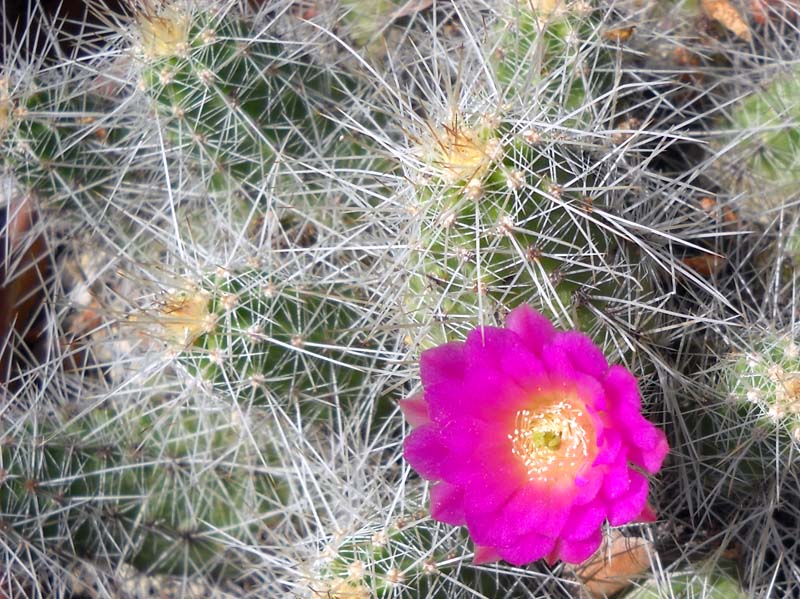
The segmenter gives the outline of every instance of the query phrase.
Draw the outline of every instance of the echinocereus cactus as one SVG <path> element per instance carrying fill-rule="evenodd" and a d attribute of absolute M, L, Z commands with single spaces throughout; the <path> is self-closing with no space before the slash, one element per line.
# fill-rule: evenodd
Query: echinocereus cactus
<path fill-rule="evenodd" d="M 166 401 L 161 405 L 95 409 L 63 420 L 34 416 L 4 428 L 2 440 L 2 535 L 4 547 L 27 547 L 27 557 L 17 564 L 24 568 L 26 560 L 35 570 L 48 559 L 64 555 L 111 562 L 126 561 L 146 572 L 194 576 L 199 575 L 232 576 L 247 566 L 248 551 L 238 552 L 232 538 L 242 547 L 254 545 L 264 527 L 279 521 L 287 490 L 279 469 L 268 457 L 276 451 L 264 425 L 255 430 L 227 406 L 216 409 L 171 405 Z M 18 566 L 9 563 L 11 573 Z"/>
<path fill-rule="evenodd" d="M 717 398 L 701 410 L 704 414 L 706 454 L 703 460 L 708 461 L 710 469 L 705 482 L 713 488 L 721 484 L 720 491 L 732 497 L 746 498 L 754 491 L 779 483 L 786 475 L 800 444 L 800 351 L 797 344 L 797 336 L 792 329 L 781 331 L 763 329 L 754 331 L 743 339 L 744 347 L 736 349 L 719 357 L 718 361 L 707 374 L 716 379 Z M 705 384 L 714 384 L 712 379 Z"/>
<path fill-rule="evenodd" d="M 145 11 L 138 16 L 140 26 L 141 88 L 153 101 L 172 155 L 197 170 L 213 190 L 229 192 L 235 190 L 254 192 L 268 175 L 273 160 L 307 153 L 310 148 L 318 148 L 331 129 L 332 120 L 319 116 L 325 106 L 336 111 L 336 103 L 343 98 L 343 78 L 330 69 L 314 64 L 303 45 L 292 45 L 276 36 L 269 24 L 249 19 L 232 7 L 204 9 L 173 5 L 159 10 Z"/>
<path fill-rule="evenodd" d="M 798 180 L 797 173 L 800 167 L 800 87 L 797 69 L 790 69 L 784 72 L 779 72 L 760 84 L 756 90 L 743 97 L 726 109 L 724 145 L 720 146 L 721 176 L 734 189 L 748 193 L 745 205 L 754 215 L 763 211 L 765 207 L 777 209 L 795 192 Z"/>
<path fill-rule="evenodd" d="M 542 558 L 578 563 L 590 556 L 601 543 L 601 526 L 606 519 L 613 525 L 655 517 L 647 504 L 648 482 L 640 470 L 657 473 L 669 448 L 663 433 L 642 417 L 637 381 L 624 367 L 608 365 L 601 352 L 586 336 L 573 332 L 556 332 L 549 321 L 524 305 L 509 313 L 505 329 L 485 327 L 472 331 L 465 342 L 453 342 L 424 352 L 421 357 L 422 393 L 401 404 L 406 417 L 416 428 L 404 442 L 406 460 L 424 477 L 437 482 L 431 489 L 431 512 L 435 519 L 458 526 L 465 525 L 475 544 L 475 562 L 503 559 L 519 566 Z"/>
<path fill-rule="evenodd" d="M 412 329 L 411 342 L 424 348 L 459 335 L 476 322 L 489 322 L 512 307 L 529 302 L 552 317 L 588 332 L 595 328 L 597 310 L 625 292 L 646 299 L 657 288 L 655 267 L 644 268 L 644 260 L 612 223 L 602 222 L 601 212 L 622 208 L 622 198 L 604 193 L 599 184 L 605 166 L 566 144 L 548 134 L 546 139 L 533 127 L 522 129 L 510 115 L 474 122 L 455 113 L 449 123 L 434 131 L 435 138 L 424 146 L 410 211 L 412 215 L 408 285 L 404 308 L 419 329 Z"/>
<path fill-rule="evenodd" d="M 673 597 L 684 597 L 688 599 L 745 599 L 749 596 L 745 592 L 736 577 L 736 565 L 728 560 L 716 560 L 710 559 L 705 562 L 691 566 L 680 571 L 667 572 L 660 576 L 644 583 L 625 595 L 626 599 L 665 599 Z"/>
<path fill-rule="evenodd" d="M 346 398 L 358 393 L 374 358 L 374 352 L 370 350 L 361 308 L 366 301 L 362 290 L 353 285 L 312 283 L 305 285 L 278 281 L 267 273 L 256 269 L 233 271 L 221 269 L 172 293 L 152 315 L 155 326 L 153 333 L 166 341 L 177 358 L 177 362 L 190 378 L 214 391 L 234 398 L 242 405 L 279 406 L 290 413 L 303 406 L 306 416 L 334 406 L 345 409 Z"/>
<path fill-rule="evenodd" d="M 546 0 L 513 0 L 508 7 L 508 13 L 499 18 L 504 23 L 492 58 L 496 65 L 496 75 L 507 96 L 528 102 L 533 101 L 551 114 L 564 115 L 564 124 L 579 122 L 587 109 L 587 102 L 603 91 L 602 82 L 610 77 L 611 56 L 604 48 L 600 36 L 600 12 L 586 1 Z M 534 89 L 533 97 L 525 98 L 516 90 Z"/>
<path fill-rule="evenodd" d="M 3 155 L 2 167 L 5 175 L 13 177 L 24 192 L 37 196 L 43 204 L 57 207 L 67 205 L 75 211 L 86 210 L 114 185 L 115 171 L 113 142 L 118 136 L 118 132 L 100 123 L 108 104 L 101 95 L 88 91 L 89 84 L 67 71 L 45 77 L 35 73 L 19 73 L 10 68 L 5 73 L 0 65 L 0 149 Z"/>

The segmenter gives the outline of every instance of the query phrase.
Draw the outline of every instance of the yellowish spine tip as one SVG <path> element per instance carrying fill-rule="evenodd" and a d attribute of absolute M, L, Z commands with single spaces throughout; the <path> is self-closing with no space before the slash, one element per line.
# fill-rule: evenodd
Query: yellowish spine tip
<path fill-rule="evenodd" d="M 441 179 L 448 184 L 463 183 L 468 186 L 473 183 L 473 190 L 481 187 L 480 181 L 493 162 L 497 160 L 501 153 L 500 143 L 494 136 L 491 128 L 474 129 L 464 125 L 459 114 L 455 114 L 450 118 L 450 123 L 441 127 L 433 132 L 433 140 L 429 145 L 428 160 L 440 174 Z"/>
<path fill-rule="evenodd" d="M 203 334 L 211 332 L 216 327 L 216 318 L 209 310 L 210 297 L 206 292 L 198 291 L 180 291 L 171 295 L 158 311 L 157 322 L 160 327 L 163 338 L 169 342 L 185 346 L 191 345 L 195 340 Z"/>

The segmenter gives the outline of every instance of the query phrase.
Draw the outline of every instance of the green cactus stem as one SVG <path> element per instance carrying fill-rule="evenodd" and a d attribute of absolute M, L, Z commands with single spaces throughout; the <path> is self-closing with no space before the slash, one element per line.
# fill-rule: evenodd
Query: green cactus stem
<path fill-rule="evenodd" d="M 299 48 L 270 35 L 262 26 L 244 19 L 233 9 L 213 11 L 192 10 L 173 6 L 154 14 L 139 14 L 142 63 L 140 87 L 153 101 L 167 140 L 185 161 L 189 158 L 207 179 L 211 190 L 257 189 L 276 158 L 304 154 L 318 147 L 331 129 L 333 122 L 319 115 L 328 107 L 335 106 L 344 94 L 342 82 L 331 69 L 315 65 Z"/>
<path fill-rule="evenodd" d="M 235 551 L 231 538 L 246 546 L 256 544 L 260 530 L 279 521 L 286 490 L 278 469 L 263 459 L 271 453 L 267 430 L 243 432 L 241 423 L 228 412 L 201 411 L 165 405 L 161 407 L 133 408 L 120 412 L 109 409 L 93 410 L 61 425 L 48 421 L 4 433 L 2 439 L 2 474 L 0 498 L 3 526 L 0 532 L 5 547 L 24 547 L 51 556 L 80 556 L 98 560 L 125 561 L 150 574 L 231 576 L 247 565 L 248 553 Z M 242 439 L 255 434 L 259 446 L 248 446 Z"/>

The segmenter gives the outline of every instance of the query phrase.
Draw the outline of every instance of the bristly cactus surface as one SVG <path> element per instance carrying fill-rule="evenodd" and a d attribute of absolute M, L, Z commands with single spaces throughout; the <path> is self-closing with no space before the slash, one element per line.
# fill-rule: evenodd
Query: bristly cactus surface
<path fill-rule="evenodd" d="M 287 493 L 285 478 L 273 457 L 276 449 L 265 427 L 246 431 L 239 414 L 227 408 L 214 409 L 182 407 L 169 404 L 96 409 L 59 420 L 31 417 L 26 422 L 4 427 L 2 442 L 2 479 L 3 544 L 8 547 L 27 547 L 26 556 L 8 563 L 10 572 L 38 556 L 42 561 L 62 554 L 113 563 L 122 559 L 151 574 L 229 576 L 241 571 L 249 561 L 247 552 L 235 551 L 232 540 L 242 547 L 254 544 L 263 529 L 280 520 Z"/>
<path fill-rule="evenodd" d="M 510 3 L 509 10 L 500 18 L 504 25 L 498 38 L 492 59 L 496 64 L 496 78 L 509 97 L 523 97 L 519 90 L 536 90 L 531 94 L 523 94 L 527 101 L 533 101 L 565 119 L 563 124 L 568 125 L 587 117 L 586 102 L 595 98 L 598 92 L 607 91 L 611 68 L 611 54 L 603 48 L 600 38 L 601 11 L 596 9 L 588 2 L 581 1 L 567 2 L 563 0 L 523 0 Z"/>
<path fill-rule="evenodd" d="M 736 565 L 728 560 L 709 560 L 688 571 L 669 572 L 665 574 L 663 578 L 650 580 L 624 596 L 628 599 L 669 599 L 679 597 L 683 599 L 746 599 L 748 596 L 742 588 L 736 577 Z"/>
<path fill-rule="evenodd" d="M 800 81 L 796 67 L 774 74 L 759 84 L 758 88 L 726 109 L 727 123 L 723 126 L 730 129 L 723 138 L 724 146 L 721 150 L 720 160 L 723 175 L 733 190 L 740 190 L 750 196 L 745 205 L 754 215 L 768 208 L 772 209 L 771 216 L 789 199 L 795 197 L 800 169 Z"/>
<path fill-rule="evenodd" d="M 233 272 L 226 269 L 219 269 L 182 289 L 171 292 L 151 314 L 154 334 L 166 342 L 185 376 L 211 391 L 233 398 L 242 406 L 277 406 L 290 413 L 300 408 L 307 417 L 318 411 L 354 409 L 346 400 L 357 394 L 374 365 L 375 352 L 370 346 L 364 314 L 364 290 L 352 285 L 313 283 L 304 285 L 278 281 L 267 271 L 256 269 Z"/>
<path fill-rule="evenodd" d="M 588 332 L 613 362 L 623 361 L 635 372 L 649 417 L 664 426 L 674 449 L 650 498 L 661 522 L 641 529 L 654 540 L 654 576 L 631 591 L 633 597 L 790 596 L 796 587 L 798 408 L 796 215 L 793 207 L 798 148 L 794 69 L 797 47 L 795 0 L 715 3 L 734 10 L 721 19 L 708 1 L 650 3 L 553 0 L 379 1 L 131 0 L 128 16 L 108 15 L 104 48 L 89 31 L 77 40 L 81 53 L 50 52 L 64 64 L 24 59 L 21 45 L 0 68 L 1 184 L 36 200 L 44 215 L 25 236 L 47 239 L 54 279 L 43 281 L 50 344 L 43 359 L 14 338 L 0 340 L 12 352 L 23 390 L 5 389 L 0 413 L 0 597 L 138 597 L 122 583 L 132 572 L 190 595 L 219 584 L 238 597 L 574 597 L 585 588 L 562 566 L 476 564 L 463 532 L 424 517 L 431 489 L 405 466 L 397 400 L 419 389 L 419 351 L 462 336 L 481 324 L 501 324 L 508 310 L 529 303 L 560 326 Z M 74 259 L 84 291 L 60 287 L 67 254 Z M 739 557 L 739 572 L 707 558 L 714 552 Z M 94 588 L 73 578 L 90 566 L 98 571 Z M 8 272 L 22 268 L 9 250 Z"/>
<path fill-rule="evenodd" d="M 315 65 L 302 44 L 291 45 L 275 36 L 269 25 L 251 21 L 234 9 L 200 9 L 171 6 L 151 14 L 140 14 L 141 89 L 153 100 L 168 143 L 181 161 L 189 161 L 209 179 L 210 189 L 229 192 L 236 189 L 254 191 L 268 174 L 274 160 L 287 156 L 296 156 L 320 145 L 332 128 L 331 121 L 319 115 L 325 106 L 333 112 L 344 98 L 343 79 L 330 66 Z"/>
<path fill-rule="evenodd" d="M 0 149 L 3 155 L 2 169 L 6 176 L 12 174 L 25 193 L 34 194 L 44 205 L 56 208 L 66 206 L 75 211 L 84 210 L 110 190 L 114 176 L 113 144 L 118 136 L 117 132 L 101 125 L 98 121 L 109 105 L 99 94 L 87 92 L 87 81 L 73 81 L 69 72 L 42 77 L 16 72 L 10 69 L 5 73 L 0 66 Z"/>
<path fill-rule="evenodd" d="M 722 355 L 705 373 L 708 379 L 703 384 L 716 389 L 715 397 L 697 409 L 697 436 L 701 443 L 701 463 L 708 465 L 703 480 L 712 496 L 716 494 L 736 500 L 748 500 L 753 493 L 776 486 L 792 485 L 795 457 L 800 447 L 800 356 L 797 333 L 791 328 L 783 331 L 755 328 L 742 339 L 743 347 Z"/>

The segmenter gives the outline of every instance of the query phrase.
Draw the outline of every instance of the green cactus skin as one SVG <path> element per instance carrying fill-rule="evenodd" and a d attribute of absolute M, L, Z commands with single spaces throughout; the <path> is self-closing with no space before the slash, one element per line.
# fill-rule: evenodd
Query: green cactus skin
<path fill-rule="evenodd" d="M 259 182 L 265 178 L 275 157 L 301 154 L 320 145 L 320 141 L 331 128 L 331 121 L 319 116 L 323 106 L 333 105 L 342 98 L 341 81 L 327 69 L 313 65 L 308 58 L 293 50 L 291 45 L 269 37 L 262 27 L 247 21 L 231 9 L 220 12 L 198 10 L 191 12 L 172 7 L 158 15 L 141 16 L 144 60 L 141 76 L 141 88 L 153 101 L 167 138 L 183 159 L 193 161 L 210 181 L 209 188 L 213 190 L 258 189 Z"/>
<path fill-rule="evenodd" d="M 503 126 L 472 128 L 457 124 L 446 128 L 436 152 L 426 158 L 435 170 L 417 189 L 418 238 L 412 242 L 412 261 L 405 305 L 410 321 L 423 327 L 410 342 L 423 348 L 460 336 L 477 322 L 494 323 L 498 314 L 528 302 L 555 319 L 589 331 L 594 323 L 593 311 L 584 305 L 594 296 L 612 297 L 623 286 L 622 279 L 608 265 L 621 248 L 593 216 L 591 176 L 571 171 L 566 153 L 559 156 L 555 147 L 545 146 L 534 132 L 513 133 Z M 647 293 L 653 274 L 642 273 L 640 295 Z M 637 273 L 637 262 L 627 259 L 625 268 Z"/>
<path fill-rule="evenodd" d="M 736 570 L 735 564 L 727 561 L 721 561 L 717 563 L 708 562 L 704 564 L 700 564 L 695 571 L 687 572 L 677 572 L 668 574 L 665 582 L 651 580 L 640 587 L 625 595 L 625 599 L 747 599 L 750 595 L 745 593 L 734 574 Z"/>
<path fill-rule="evenodd" d="M 178 360 L 192 377 L 204 382 L 223 396 L 233 395 L 241 404 L 267 405 L 280 404 L 284 410 L 301 404 L 306 415 L 323 410 L 358 393 L 371 366 L 371 350 L 359 319 L 364 298 L 360 289 L 349 285 L 319 284 L 302 287 L 272 283 L 265 273 L 255 270 L 247 270 L 237 273 L 225 271 L 211 275 L 192 288 L 174 293 L 156 317 L 166 338 L 177 344 Z"/>
<path fill-rule="evenodd" d="M 731 182 L 733 188 L 747 191 L 755 196 L 752 206 L 753 213 L 763 212 L 765 207 L 779 206 L 786 201 L 786 193 L 794 191 L 800 178 L 800 78 L 800 71 L 795 69 L 778 77 L 762 86 L 760 90 L 742 99 L 731 107 L 728 125 L 732 130 L 726 141 L 735 145 L 733 149 L 727 149 L 724 156 L 729 162 L 736 178 Z"/>
<path fill-rule="evenodd" d="M 62 82 L 25 81 L 11 90 L 8 79 L 0 79 L 0 150 L 3 170 L 12 175 L 25 192 L 32 193 L 50 205 L 59 206 L 72 200 L 85 206 L 103 194 L 114 178 L 116 168 L 110 149 L 121 134 L 117 129 L 98 125 L 106 109 L 104 100 L 98 95 L 82 91 L 66 76 Z"/>
<path fill-rule="evenodd" d="M 496 576 L 484 575 L 477 569 L 470 567 L 462 555 L 468 540 L 463 530 L 443 528 L 426 516 L 424 509 L 394 521 L 390 527 L 370 529 L 355 534 L 340 536 L 326 549 L 319 579 L 311 585 L 321 598 L 328 596 L 324 593 L 338 588 L 339 596 L 334 591 L 331 596 L 356 599 L 389 596 L 402 590 L 404 596 L 444 599 L 454 596 L 458 587 L 465 585 L 473 591 L 491 597 L 501 592 Z"/>
<path fill-rule="evenodd" d="M 243 428 L 230 413 L 184 409 L 168 406 L 116 412 L 110 409 L 96 409 L 61 426 L 48 421 L 2 436 L 2 535 L 4 547 L 23 547 L 49 555 L 83 556 L 98 560 L 121 559 L 150 574 L 231 576 L 247 564 L 247 553 L 233 550 L 231 540 L 253 546 L 261 529 L 278 520 L 285 498 L 285 484 L 263 460 L 269 453 L 269 441 L 261 431 L 247 432 L 258 436 L 258 449 L 242 444 Z"/>
<path fill-rule="evenodd" d="M 609 79 L 603 72 L 603 66 L 612 64 L 599 37 L 599 27 L 594 16 L 596 12 L 588 2 L 559 0 L 518 0 L 507 20 L 508 24 L 501 33 L 494 58 L 497 79 L 506 89 L 506 95 L 514 98 L 514 90 L 536 88 L 536 100 L 563 115 L 586 108 L 586 101 L 596 95 Z M 590 54 L 583 51 L 589 41 L 594 45 Z M 526 102 L 532 99 L 526 95 Z M 578 121 L 571 119 L 573 125 Z"/>
<path fill-rule="evenodd" d="M 403 7 L 403 3 L 396 0 L 342 0 L 341 4 L 345 10 L 342 21 L 346 24 L 349 35 L 355 44 L 360 47 L 367 46 L 379 46 L 381 41 L 371 39 L 386 26 L 388 17 L 395 11 Z M 373 51 L 378 52 L 379 48 L 375 47 Z"/>
<path fill-rule="evenodd" d="M 762 487 L 776 476 L 783 476 L 800 444 L 800 351 L 792 335 L 773 332 L 766 332 L 752 339 L 746 353 L 737 353 L 724 356 L 718 366 L 720 393 L 727 399 L 708 413 L 709 438 L 713 440 L 713 454 L 720 463 L 720 471 L 734 482 L 727 487 L 733 494 L 746 496 L 751 490 Z"/>
<path fill-rule="evenodd" d="M 746 336 L 736 341 L 731 352 L 723 353 L 694 377 L 702 391 L 697 403 L 690 408 L 693 414 L 691 435 L 698 457 L 696 465 L 702 473 L 698 478 L 703 490 L 712 497 L 720 496 L 726 502 L 748 505 L 770 489 L 792 489 L 797 450 L 800 446 L 800 359 L 795 335 L 788 329 L 752 327 Z"/>

